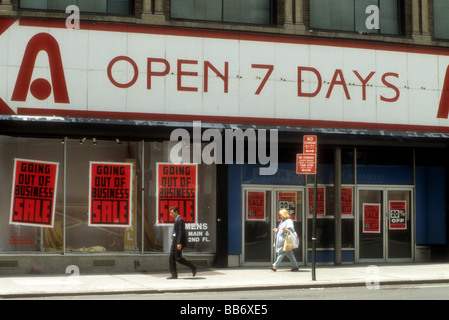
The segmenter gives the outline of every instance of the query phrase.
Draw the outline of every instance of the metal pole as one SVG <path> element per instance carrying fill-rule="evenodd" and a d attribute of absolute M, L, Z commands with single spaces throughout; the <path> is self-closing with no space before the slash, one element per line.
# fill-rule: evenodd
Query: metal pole
<path fill-rule="evenodd" d="M 316 231 L 317 206 L 317 189 L 318 173 L 317 175 L 318 170 L 316 170 L 314 185 L 314 192 L 313 207 L 314 207 L 313 211 L 313 215 L 312 236 L 312 280 L 315 281 L 316 279 L 316 242 L 317 238 Z"/>
<path fill-rule="evenodd" d="M 63 154 L 63 228 L 63 250 L 62 254 L 65 255 L 66 253 L 66 217 L 67 211 L 66 213 L 67 201 L 67 145 L 68 141 L 67 137 L 64 137 Z"/>
<path fill-rule="evenodd" d="M 334 257 L 334 265 L 340 265 L 342 261 L 342 254 L 341 218 L 341 148 L 336 148 L 334 152 L 334 200 L 335 204 L 334 213 L 334 230 L 335 234 Z"/>
<path fill-rule="evenodd" d="M 145 148 L 145 141 L 143 138 L 140 143 L 141 143 L 141 184 L 142 188 L 141 195 L 141 254 L 144 254 L 145 250 L 144 246 L 145 242 L 145 210 L 145 205 L 144 201 L 145 197 Z M 137 225 L 136 228 L 137 230 Z"/>

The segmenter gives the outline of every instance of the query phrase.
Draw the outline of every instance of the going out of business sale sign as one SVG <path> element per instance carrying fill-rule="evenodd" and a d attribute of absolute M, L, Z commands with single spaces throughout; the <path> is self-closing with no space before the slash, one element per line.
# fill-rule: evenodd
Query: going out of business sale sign
<path fill-rule="evenodd" d="M 90 162 L 89 224 L 89 226 L 126 227 L 131 227 L 131 212 L 132 205 L 131 201 L 132 189 L 132 163 Z"/>
<path fill-rule="evenodd" d="M 177 206 L 179 209 L 179 213 L 186 223 L 196 223 L 197 211 L 197 164 L 183 164 L 157 163 L 157 225 L 170 225 L 175 222 L 170 215 L 169 211 L 172 206 Z"/>
<path fill-rule="evenodd" d="M 10 223 L 11 224 L 45 227 L 53 227 L 55 211 L 57 186 L 58 171 L 59 163 L 21 159 L 15 159 L 14 166 L 14 173 L 11 202 Z"/>

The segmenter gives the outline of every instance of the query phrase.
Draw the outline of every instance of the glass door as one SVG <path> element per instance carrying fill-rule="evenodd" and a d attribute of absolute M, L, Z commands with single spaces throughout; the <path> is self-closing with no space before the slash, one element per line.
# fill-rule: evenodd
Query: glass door
<path fill-rule="evenodd" d="M 244 190 L 244 238 L 243 259 L 245 263 L 263 263 L 267 264 L 271 262 L 272 256 L 271 250 L 273 241 L 272 230 L 273 219 L 272 204 L 272 191 L 268 189 L 259 188 L 261 189 L 248 189 Z"/>
<path fill-rule="evenodd" d="M 295 230 L 300 238 L 300 247 L 294 250 L 293 251 L 296 259 L 299 264 L 303 264 L 303 241 L 304 237 L 302 237 L 303 233 L 303 209 L 304 197 L 303 199 L 304 192 L 303 190 L 289 189 L 278 189 L 275 191 L 276 211 L 276 224 L 276 228 L 280 221 L 278 215 L 279 209 L 286 209 L 289 213 L 292 221 L 293 221 Z M 290 260 L 284 257 L 283 264 L 290 265 Z M 273 247 L 273 259 L 276 259 L 276 253 Z"/>
<path fill-rule="evenodd" d="M 358 188 L 358 240 L 357 261 L 370 261 L 374 262 L 397 261 L 409 261 L 413 260 L 412 251 L 414 241 L 413 237 L 412 198 L 412 188 L 400 187 L 388 187 L 368 188 Z"/>
<path fill-rule="evenodd" d="M 408 260 L 412 260 L 412 247 L 413 239 L 411 213 L 411 205 L 412 191 L 399 189 L 400 190 L 387 190 L 387 210 L 388 214 L 387 229 L 388 229 L 387 236 L 388 240 L 387 253 L 387 258 L 390 260 L 395 259 Z"/>
<path fill-rule="evenodd" d="M 271 187 L 273 186 L 261 187 L 249 186 L 243 188 L 242 192 L 243 200 L 243 263 L 247 265 L 269 265 L 275 261 L 276 257 L 276 253 L 273 246 L 275 238 L 275 234 L 272 230 L 279 225 L 278 214 L 279 210 L 284 208 L 288 210 L 297 232 L 300 238 L 300 248 L 294 250 L 296 260 L 300 263 L 304 262 L 303 255 L 302 239 L 303 231 L 303 216 L 304 192 L 302 189 L 287 187 Z M 290 263 L 289 259 L 285 257 L 284 264 Z"/>
<path fill-rule="evenodd" d="M 383 220 L 384 214 L 384 191 L 376 189 L 366 189 L 368 190 L 359 189 L 358 194 L 358 259 L 363 260 L 380 261 L 385 259 L 384 251 L 385 243 Z"/>

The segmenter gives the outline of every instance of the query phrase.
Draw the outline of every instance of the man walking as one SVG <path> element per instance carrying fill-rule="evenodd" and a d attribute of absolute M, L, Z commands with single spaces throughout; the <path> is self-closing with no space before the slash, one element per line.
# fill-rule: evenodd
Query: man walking
<path fill-rule="evenodd" d="M 174 206 L 169 209 L 170 214 L 175 221 L 173 231 L 172 239 L 172 243 L 170 251 L 169 261 L 170 269 L 171 276 L 166 279 L 176 279 L 178 278 L 176 262 L 184 265 L 190 268 L 192 271 L 193 276 L 195 276 L 197 272 L 197 267 L 189 261 L 182 257 L 182 249 L 186 246 L 187 242 L 185 230 L 185 222 L 183 218 L 179 215 L 179 210 L 177 206 Z"/>

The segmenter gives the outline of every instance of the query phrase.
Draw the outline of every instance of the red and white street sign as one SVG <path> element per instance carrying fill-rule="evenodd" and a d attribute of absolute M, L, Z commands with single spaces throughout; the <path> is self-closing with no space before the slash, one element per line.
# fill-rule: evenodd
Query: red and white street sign
<path fill-rule="evenodd" d="M 306 154 L 316 154 L 317 150 L 317 136 L 313 135 L 313 136 L 308 135 L 303 137 L 303 153 Z"/>
<path fill-rule="evenodd" d="M 303 137 L 303 154 L 297 154 L 297 167 L 296 174 L 316 174 L 317 146 L 317 136 L 313 135 L 308 135 Z"/>
<path fill-rule="evenodd" d="M 297 174 L 316 174 L 316 155 L 297 154 Z"/>

